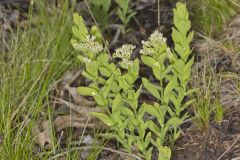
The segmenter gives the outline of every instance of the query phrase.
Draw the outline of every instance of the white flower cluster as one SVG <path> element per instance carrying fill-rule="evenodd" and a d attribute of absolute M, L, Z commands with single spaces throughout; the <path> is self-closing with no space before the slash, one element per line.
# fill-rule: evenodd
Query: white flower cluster
<path fill-rule="evenodd" d="M 99 53 L 103 50 L 103 46 L 97 42 L 95 42 L 96 38 L 97 37 L 93 36 L 88 35 L 85 40 L 84 42 L 76 43 L 73 45 L 74 48 L 83 52 L 87 52 L 90 51 L 97 54 L 98 53 Z"/>
<path fill-rule="evenodd" d="M 135 46 L 127 44 L 124 45 L 120 48 L 116 49 L 114 55 L 113 53 L 113 58 L 119 58 L 126 59 L 130 60 L 131 54 L 133 50 L 134 48 L 135 50 Z"/>
<path fill-rule="evenodd" d="M 160 47 L 160 46 L 165 44 L 166 46 L 166 40 L 167 40 L 164 36 L 163 38 L 163 34 L 157 31 L 156 31 L 152 34 L 151 34 L 150 38 L 146 41 L 142 41 L 143 47 L 142 51 L 141 49 L 140 52 L 141 54 L 146 55 L 151 55 L 156 54 L 154 48 L 154 47 L 158 46 L 156 47 Z M 170 50 L 169 48 L 167 51 Z"/>
<path fill-rule="evenodd" d="M 124 45 L 120 48 L 116 49 L 115 53 L 113 54 L 113 58 L 120 58 L 123 60 L 119 63 L 122 68 L 127 69 L 134 63 L 129 59 L 131 58 L 131 54 L 133 51 L 134 48 L 135 50 L 135 46 L 127 44 L 125 45 Z"/>
<path fill-rule="evenodd" d="M 133 64 L 133 61 L 131 61 L 127 59 L 122 59 L 121 63 L 120 61 L 119 63 L 122 68 L 127 69 Z"/>

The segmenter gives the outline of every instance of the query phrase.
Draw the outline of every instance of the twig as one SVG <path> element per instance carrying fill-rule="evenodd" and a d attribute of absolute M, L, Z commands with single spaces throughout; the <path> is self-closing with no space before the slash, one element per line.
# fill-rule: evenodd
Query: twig
<path fill-rule="evenodd" d="M 238 135 L 238 136 L 231 146 L 225 151 L 223 153 L 217 160 L 220 160 L 225 154 L 231 150 L 238 141 L 240 139 L 240 135 Z"/>
<path fill-rule="evenodd" d="M 158 28 L 160 31 L 160 0 L 158 0 Z"/>

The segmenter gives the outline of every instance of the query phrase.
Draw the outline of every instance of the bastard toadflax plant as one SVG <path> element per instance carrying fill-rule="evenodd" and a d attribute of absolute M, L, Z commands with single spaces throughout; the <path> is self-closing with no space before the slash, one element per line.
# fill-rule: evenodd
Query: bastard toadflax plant
<path fill-rule="evenodd" d="M 149 160 L 153 158 L 157 154 L 159 160 L 169 160 L 171 156 L 171 150 L 169 144 L 174 144 L 174 142 L 180 135 L 179 127 L 187 117 L 187 113 L 184 113 L 186 107 L 194 101 L 190 99 L 184 100 L 195 90 L 188 90 L 187 87 L 188 82 L 191 77 L 191 67 L 193 63 L 193 57 L 190 56 L 191 50 L 189 45 L 193 38 L 193 32 L 189 31 L 191 26 L 188 13 L 185 4 L 177 3 L 174 13 L 174 25 L 172 29 L 172 37 L 174 44 L 174 49 L 170 49 L 167 45 L 166 40 L 160 32 L 156 31 L 150 36 L 148 40 L 142 42 L 143 45 L 140 51 L 142 63 L 151 69 L 156 81 L 152 82 L 148 77 L 143 77 L 141 85 L 135 82 L 139 77 L 139 59 L 131 59 L 131 54 L 136 47 L 126 44 L 116 50 L 111 56 L 107 54 L 102 43 L 100 34 L 98 34 L 96 26 L 89 32 L 84 24 L 82 17 L 74 13 L 73 39 L 71 41 L 74 48 L 79 51 L 79 59 L 85 66 L 82 75 L 90 81 L 89 85 L 78 87 L 78 92 L 82 95 L 93 97 L 97 105 L 96 107 L 102 108 L 102 112 L 94 112 L 90 113 L 109 127 L 108 133 L 103 134 L 107 137 L 116 139 L 124 148 L 128 153 L 134 153 L 143 158 Z M 139 98 L 145 88 L 156 100 L 150 104 L 148 103 L 140 103 Z M 157 149 L 157 153 L 152 152 Z"/>

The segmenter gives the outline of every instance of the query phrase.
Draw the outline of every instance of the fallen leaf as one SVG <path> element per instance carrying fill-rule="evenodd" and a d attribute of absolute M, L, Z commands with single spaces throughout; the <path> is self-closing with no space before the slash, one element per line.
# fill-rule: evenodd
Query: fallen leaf
<path fill-rule="evenodd" d="M 51 133 L 52 127 L 50 125 L 49 121 L 45 121 L 40 125 L 35 125 L 32 129 L 33 134 L 35 139 L 35 141 L 41 148 L 48 149 L 52 147 L 53 145 L 52 136 L 51 138 Z M 41 131 L 42 129 L 42 133 Z"/>
<path fill-rule="evenodd" d="M 81 115 L 88 116 L 88 113 L 91 112 L 103 112 L 103 109 L 102 109 L 95 107 L 95 108 L 87 106 L 81 105 L 77 105 L 69 102 L 62 99 L 59 99 L 60 102 L 63 103 L 63 104 L 76 112 Z"/>
<path fill-rule="evenodd" d="M 65 115 L 63 116 L 59 116 L 55 119 L 54 123 L 56 128 L 57 133 L 58 132 L 63 129 L 70 127 L 81 128 L 89 127 L 90 128 L 94 128 L 95 126 L 95 124 L 93 123 L 86 123 L 88 122 L 88 118 L 86 117 L 82 117 L 69 115 Z"/>
<path fill-rule="evenodd" d="M 67 85 L 63 88 L 67 90 L 72 97 L 75 103 L 79 105 L 88 106 L 94 106 L 95 104 L 95 102 L 93 101 L 88 100 L 78 93 L 76 88 L 75 87 L 71 87 L 68 85 Z"/>

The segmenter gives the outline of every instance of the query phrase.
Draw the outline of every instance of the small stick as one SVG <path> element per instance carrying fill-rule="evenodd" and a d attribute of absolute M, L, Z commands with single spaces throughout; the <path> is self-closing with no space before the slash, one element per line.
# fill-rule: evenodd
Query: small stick
<path fill-rule="evenodd" d="M 160 31 L 160 0 L 158 0 L 158 28 Z"/>

